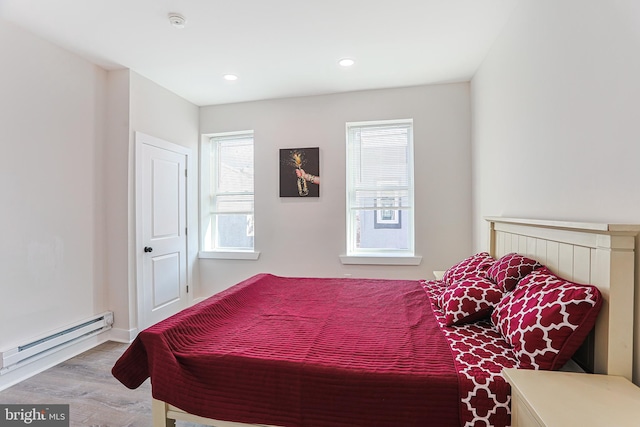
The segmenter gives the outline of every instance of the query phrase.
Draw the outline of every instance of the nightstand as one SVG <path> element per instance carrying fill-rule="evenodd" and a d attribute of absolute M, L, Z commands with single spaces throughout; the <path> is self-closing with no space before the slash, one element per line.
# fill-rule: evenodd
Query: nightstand
<path fill-rule="evenodd" d="M 640 425 L 640 389 L 624 377 L 569 372 L 505 369 L 501 372 L 511 386 L 512 390 L 511 410 L 512 414 L 512 427 L 566 427 L 570 426 L 591 427 L 635 427 Z"/>
<path fill-rule="evenodd" d="M 442 280 L 443 277 L 446 271 L 441 271 L 437 270 L 439 271 L 433 271 L 433 273 L 436 281 L 437 280 Z"/>

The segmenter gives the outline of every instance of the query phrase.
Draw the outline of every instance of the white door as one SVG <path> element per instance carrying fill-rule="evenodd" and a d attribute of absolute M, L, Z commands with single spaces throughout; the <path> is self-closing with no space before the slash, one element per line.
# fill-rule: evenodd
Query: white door
<path fill-rule="evenodd" d="M 141 330 L 176 313 L 187 306 L 188 281 L 187 272 L 187 224 L 186 220 L 187 184 L 186 178 L 190 149 L 137 132 L 136 137 L 136 202 L 137 232 L 138 326 Z"/>

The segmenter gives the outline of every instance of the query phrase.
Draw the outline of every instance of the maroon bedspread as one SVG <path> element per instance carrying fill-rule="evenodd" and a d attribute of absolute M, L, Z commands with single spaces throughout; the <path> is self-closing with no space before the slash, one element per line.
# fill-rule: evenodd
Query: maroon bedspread
<path fill-rule="evenodd" d="M 193 414 L 216 419 L 287 426 L 440 426 L 459 426 L 458 379 L 451 352 L 419 281 L 340 279 L 284 278 L 261 273 L 142 332 L 113 367 L 112 374 L 129 388 L 136 388 L 150 376 L 153 396 Z"/>

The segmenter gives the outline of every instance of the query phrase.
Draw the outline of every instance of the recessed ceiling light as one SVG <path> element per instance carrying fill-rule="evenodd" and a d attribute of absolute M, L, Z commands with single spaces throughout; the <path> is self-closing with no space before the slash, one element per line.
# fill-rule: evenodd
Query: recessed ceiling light
<path fill-rule="evenodd" d="M 349 58 L 343 58 L 338 61 L 338 64 L 343 67 L 349 67 L 355 64 L 355 62 L 353 59 Z"/>
<path fill-rule="evenodd" d="M 186 19 L 181 15 L 177 13 L 170 13 L 168 16 L 169 21 L 171 25 L 177 28 L 184 28 L 186 23 Z"/>
<path fill-rule="evenodd" d="M 222 77 L 226 80 L 229 81 L 236 81 L 238 78 L 238 76 L 233 74 L 226 74 Z"/>

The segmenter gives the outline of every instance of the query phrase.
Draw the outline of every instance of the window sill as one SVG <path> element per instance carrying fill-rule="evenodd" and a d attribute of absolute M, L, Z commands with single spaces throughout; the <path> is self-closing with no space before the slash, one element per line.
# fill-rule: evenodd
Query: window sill
<path fill-rule="evenodd" d="M 422 260 L 422 256 L 389 256 L 367 255 L 340 255 L 341 263 L 345 265 L 419 265 Z"/>
<path fill-rule="evenodd" d="M 200 259 L 215 259 L 238 260 L 258 260 L 260 253 L 259 251 L 202 251 L 198 253 Z"/>

